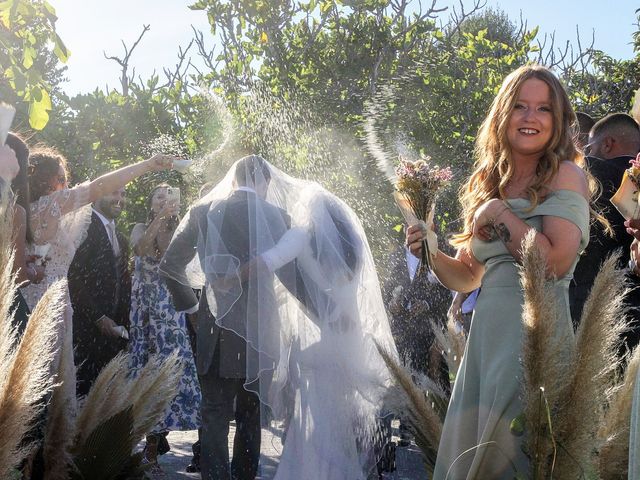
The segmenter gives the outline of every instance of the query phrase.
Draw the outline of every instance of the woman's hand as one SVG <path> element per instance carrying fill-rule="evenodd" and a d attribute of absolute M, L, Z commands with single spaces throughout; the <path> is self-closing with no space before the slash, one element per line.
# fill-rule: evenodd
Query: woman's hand
<path fill-rule="evenodd" d="M 628 233 L 633 236 L 636 240 L 640 240 L 640 219 L 632 219 L 625 221 L 624 224 L 626 228 L 627 233 Z"/>
<path fill-rule="evenodd" d="M 151 157 L 145 161 L 148 167 L 149 171 L 157 171 L 168 170 L 172 168 L 174 160 L 179 160 L 177 156 L 162 154 L 156 154 Z"/>
<path fill-rule="evenodd" d="M 163 219 L 168 218 L 173 216 L 176 217 L 179 215 L 179 205 L 173 202 L 165 202 L 161 210 L 158 214 L 158 218 Z"/>
<path fill-rule="evenodd" d="M 486 241 L 492 241 L 495 237 L 494 224 L 498 219 L 498 217 L 508 209 L 507 205 L 501 200 L 497 199 L 491 199 L 479 207 L 476 211 L 474 216 L 472 234 L 481 240 Z"/>
<path fill-rule="evenodd" d="M 406 240 L 406 244 L 412 254 L 418 258 L 421 258 L 422 252 L 422 242 L 426 239 L 427 235 L 427 226 L 425 222 L 420 222 L 420 223 L 407 227 Z"/>

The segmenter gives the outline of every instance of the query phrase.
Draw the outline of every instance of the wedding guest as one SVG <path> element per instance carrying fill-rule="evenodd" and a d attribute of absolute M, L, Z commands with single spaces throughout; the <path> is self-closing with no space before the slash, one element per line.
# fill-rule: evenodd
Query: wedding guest
<path fill-rule="evenodd" d="M 129 314 L 131 295 L 131 277 L 129 269 L 129 247 L 126 237 L 117 230 L 116 221 L 126 204 L 126 196 L 123 186 L 93 201 L 86 237 L 76 251 L 69 269 L 69 283 L 70 295 L 73 307 L 73 330 L 75 357 L 77 368 L 77 395 L 86 395 L 101 369 L 120 352 L 127 348 L 125 327 L 129 325 Z"/>
<path fill-rule="evenodd" d="M 586 166 L 601 186 L 601 193 L 595 204 L 609 222 L 612 232 L 607 230 L 597 223 L 592 226 L 589 244 L 579 261 L 574 272 L 574 279 L 570 287 L 570 304 L 574 325 L 578 326 L 584 304 L 603 260 L 620 248 L 622 252 L 619 266 L 623 268 L 627 265 L 632 238 L 626 231 L 623 217 L 609 201 L 621 184 L 624 172 L 640 150 L 640 128 L 632 117 L 623 113 L 616 113 L 607 116 L 596 123 L 589 134 L 588 155 L 585 159 Z M 634 288 L 625 299 L 634 324 L 631 330 L 624 334 L 627 347 L 631 348 L 637 344 L 640 339 L 640 290 Z M 628 277 L 632 287 L 640 287 L 640 282 L 634 277 Z"/>
<path fill-rule="evenodd" d="M 13 269 L 18 285 L 25 285 L 29 283 L 39 283 L 44 277 L 45 267 L 41 264 L 34 264 L 35 258 L 26 255 L 26 243 L 32 241 L 32 235 L 29 220 L 29 193 L 27 173 L 28 167 L 29 149 L 25 142 L 16 134 L 9 133 L 6 140 L 6 145 L 14 152 L 18 162 L 19 169 L 16 176 L 10 183 L 12 192 L 15 196 L 15 201 L 13 225 L 14 235 L 14 264 Z M 14 323 L 18 330 L 18 335 L 22 335 L 30 314 L 30 310 L 20 290 L 18 290 L 13 306 L 15 310 L 14 317 Z"/>
<path fill-rule="evenodd" d="M 455 292 L 454 297 L 447 313 L 447 316 L 452 318 L 460 324 L 466 333 L 469 333 L 471 318 L 479 293 L 479 288 L 470 292 Z"/>
<path fill-rule="evenodd" d="M 145 460 L 153 464 L 155 470 L 160 470 L 157 461 L 159 443 L 168 431 L 194 430 L 200 428 L 200 417 L 199 413 L 201 394 L 187 328 L 187 321 L 185 313 L 176 311 L 171 294 L 167 288 L 165 281 L 158 273 L 158 266 L 170 242 L 178 223 L 179 205 L 169 197 L 168 192 L 172 187 L 166 184 L 161 184 L 153 188 L 147 200 L 147 222 L 135 224 L 131 236 L 131 243 L 135 256 L 135 266 L 132 286 L 130 324 L 130 341 L 128 349 L 131 357 L 131 367 L 134 372 L 139 371 L 147 362 L 150 354 L 154 353 L 168 357 L 177 350 L 183 367 L 178 393 L 171 403 L 163 419 L 146 438 Z"/>
<path fill-rule="evenodd" d="M 433 259 L 434 273 L 445 286 L 456 291 L 469 292 L 482 285 L 482 293 L 478 296 L 465 354 L 457 375 L 443 429 L 434 475 L 434 479 L 455 478 L 509 479 L 529 471 L 529 460 L 522 448 L 523 437 L 515 436 L 510 429 L 511 421 L 522 413 L 521 388 L 521 362 L 523 292 L 519 283 L 518 265 L 521 260 L 521 242 L 528 233 L 535 234 L 535 243 L 545 257 L 561 314 L 555 325 L 556 336 L 574 337 L 566 298 L 569 282 L 579 255 L 589 240 L 590 194 L 586 174 L 576 163 L 581 158 L 574 142 L 575 115 L 563 86 L 547 68 L 535 64 L 519 68 L 506 77 L 477 136 L 474 172 L 461 190 L 461 203 L 464 214 L 464 229 L 452 242 L 459 249 L 453 258 L 439 251 Z M 414 253 L 420 255 L 421 241 L 428 235 L 425 226 L 411 226 L 406 240 Z M 494 444 L 496 448 L 476 448 L 485 444 Z"/>

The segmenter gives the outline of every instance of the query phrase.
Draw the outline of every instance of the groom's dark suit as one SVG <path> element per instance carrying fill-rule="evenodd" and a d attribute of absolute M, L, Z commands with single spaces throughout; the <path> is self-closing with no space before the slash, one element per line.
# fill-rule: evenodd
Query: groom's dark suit
<path fill-rule="evenodd" d="M 103 316 L 107 316 L 120 325 L 128 326 L 131 289 L 131 278 L 128 269 L 128 245 L 126 239 L 118 233 L 117 236 L 120 247 L 120 255 L 116 257 L 104 225 L 94 211 L 86 238 L 77 250 L 68 272 L 69 291 L 74 311 L 73 320 L 74 353 L 78 380 L 77 389 L 78 395 L 86 395 L 102 368 L 122 350 L 126 348 L 127 342 L 123 339 L 108 337 L 101 333 L 96 322 Z"/>
<path fill-rule="evenodd" d="M 243 387 L 246 374 L 246 356 L 255 353 L 240 336 L 230 330 L 220 328 L 209 310 L 206 294 L 202 294 L 199 303 L 192 289 L 167 277 L 167 284 L 172 294 L 177 311 L 185 311 L 198 304 L 197 325 L 197 368 L 202 389 L 202 453 L 201 466 L 203 479 L 229 479 L 228 437 L 229 421 L 235 418 L 236 426 L 231 474 L 234 479 L 253 479 L 256 475 L 260 451 L 260 406 L 258 396 Z M 261 252 L 251 251 L 251 246 L 256 244 L 256 233 L 252 223 L 251 214 L 257 208 L 264 214 L 271 238 L 276 243 L 288 229 L 291 220 L 284 211 L 268 203 L 251 191 L 238 190 L 216 205 L 223 211 L 220 234 L 229 254 L 235 256 L 243 264 Z M 192 208 L 185 228 L 176 233 L 164 256 L 163 264 L 186 266 L 194 257 L 199 238 L 207 238 L 209 204 L 201 204 Z M 258 298 L 250 298 L 246 288 L 226 315 L 227 320 L 235 318 L 249 322 L 256 321 Z M 260 302 L 269 301 L 261 297 Z"/>

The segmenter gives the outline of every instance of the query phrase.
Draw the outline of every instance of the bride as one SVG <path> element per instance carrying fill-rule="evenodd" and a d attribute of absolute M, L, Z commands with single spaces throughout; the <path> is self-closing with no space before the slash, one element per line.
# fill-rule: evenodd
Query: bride
<path fill-rule="evenodd" d="M 395 347 L 391 335 L 370 250 L 362 227 L 356 215 L 345 203 L 316 184 L 308 183 L 291 216 L 299 224 L 289 230 L 273 248 L 262 255 L 261 259 L 269 270 L 274 271 L 294 261 L 305 286 L 307 303 L 313 305 L 297 323 L 297 334 L 289 342 L 288 362 L 282 365 L 271 392 L 270 404 L 277 408 L 287 401 L 276 398 L 288 390 L 282 388 L 288 383 L 293 410 L 289 420 L 283 452 L 275 479 L 282 480 L 305 478 L 321 480 L 366 478 L 375 466 L 376 452 L 374 443 L 375 429 L 385 389 L 389 382 L 387 370 L 377 351 L 375 342 L 395 355 Z"/>

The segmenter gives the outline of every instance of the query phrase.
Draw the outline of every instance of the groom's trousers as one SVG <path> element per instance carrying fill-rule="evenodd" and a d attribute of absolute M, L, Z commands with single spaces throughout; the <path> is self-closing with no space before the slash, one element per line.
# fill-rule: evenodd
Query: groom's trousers
<path fill-rule="evenodd" d="M 258 396 L 243 387 L 244 379 L 219 377 L 215 362 L 206 374 L 199 376 L 202 393 L 201 414 L 202 418 L 201 457 L 201 472 L 203 480 L 252 480 L 256 477 L 260 453 L 261 428 L 260 421 L 260 404 Z M 229 422 L 234 418 L 236 422 L 236 429 L 233 446 L 233 457 L 230 465 L 228 444 Z"/>

